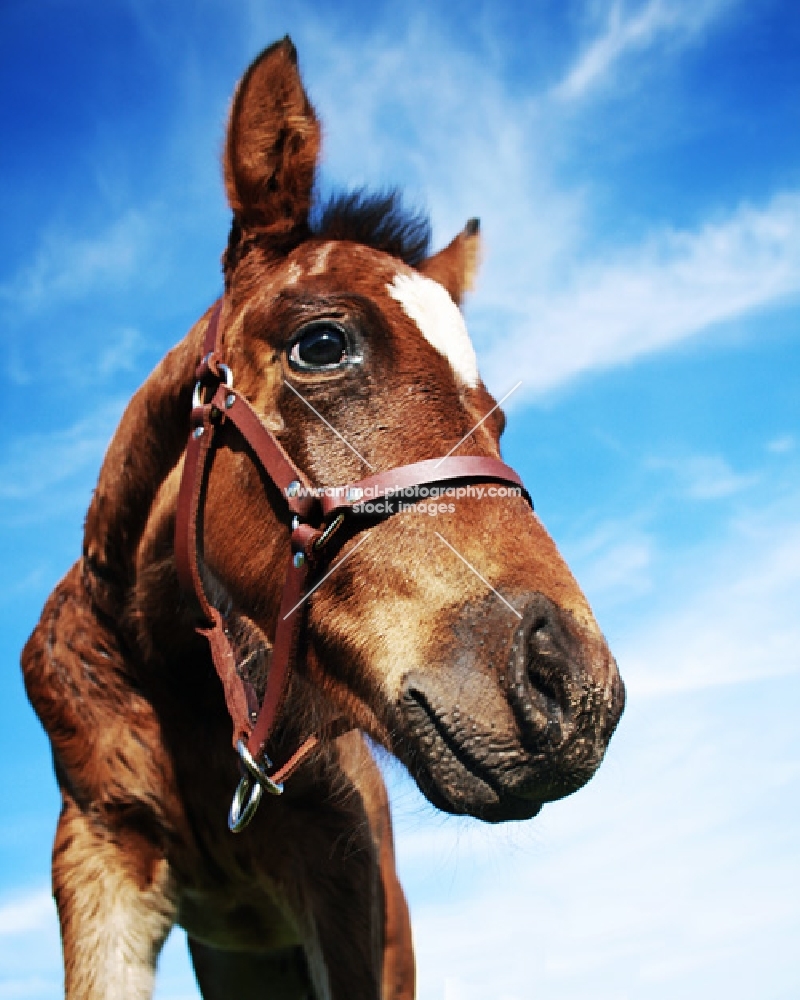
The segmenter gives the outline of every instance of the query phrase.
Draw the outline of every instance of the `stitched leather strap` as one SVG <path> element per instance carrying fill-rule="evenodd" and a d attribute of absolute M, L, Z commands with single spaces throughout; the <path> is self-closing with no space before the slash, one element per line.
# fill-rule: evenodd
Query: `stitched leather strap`
<path fill-rule="evenodd" d="M 300 604 L 304 594 L 309 562 L 298 538 L 298 528 L 292 534 L 292 551 L 283 590 L 264 700 L 254 728 L 248 740 L 248 748 L 256 760 L 262 752 L 279 716 L 287 694 L 290 666 L 294 657 L 302 614 Z"/>
<path fill-rule="evenodd" d="M 456 481 L 493 481 L 511 483 L 520 488 L 530 504 L 530 498 L 520 478 L 515 471 L 500 460 L 481 456 L 449 456 L 442 459 L 431 459 L 395 468 L 347 485 L 326 490 L 326 495 L 321 498 L 321 505 L 325 518 L 373 499 L 398 495 L 402 498 L 403 491 L 412 491 L 417 487 Z"/>
<path fill-rule="evenodd" d="M 307 519 L 317 505 L 311 485 L 303 473 L 294 463 L 274 436 L 263 424 L 249 402 L 234 389 L 230 390 L 220 384 L 215 394 L 212 402 L 234 425 L 253 450 L 260 464 L 284 496 L 291 512 L 303 519 Z M 290 489 L 294 484 L 298 485 L 296 490 Z"/>
<path fill-rule="evenodd" d="M 207 466 L 207 460 L 213 439 L 213 426 L 210 421 L 210 407 L 203 407 L 199 412 L 192 410 L 192 428 L 186 449 L 176 512 L 175 551 L 176 566 L 179 580 L 184 591 L 196 596 L 202 612 L 208 622 L 213 619 L 212 610 L 205 594 L 198 567 L 197 550 L 199 500 L 203 487 Z"/>

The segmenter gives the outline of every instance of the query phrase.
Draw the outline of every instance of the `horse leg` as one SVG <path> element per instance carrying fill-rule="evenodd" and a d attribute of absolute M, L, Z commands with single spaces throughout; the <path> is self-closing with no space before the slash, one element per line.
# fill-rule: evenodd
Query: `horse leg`
<path fill-rule="evenodd" d="M 396 874 L 391 826 L 389 826 L 380 846 L 380 870 L 384 901 L 384 921 L 383 986 L 382 1000 L 413 1000 L 415 993 L 415 968 L 410 917 L 404 893 Z"/>
<path fill-rule="evenodd" d="M 267 954 L 219 950 L 188 936 L 188 945 L 196 977 L 204 1000 L 228 1000 L 233 996 L 238 1000 L 314 1000 L 302 949 L 298 947 Z"/>
<path fill-rule="evenodd" d="M 383 909 L 383 927 L 382 1000 L 413 1000 L 415 993 L 415 965 L 410 917 L 406 900 L 396 872 L 392 826 L 388 796 L 381 773 L 360 733 L 353 732 L 339 738 L 339 762 L 348 777 L 360 794 L 377 854 Z"/>
<path fill-rule="evenodd" d="M 53 849 L 53 889 L 61 926 L 65 971 L 65 993 L 67 1000 L 146 1000 L 152 996 L 156 959 L 175 919 L 176 907 L 171 875 L 166 860 L 143 835 L 134 830 L 106 828 L 97 814 L 85 813 L 65 794 Z"/>

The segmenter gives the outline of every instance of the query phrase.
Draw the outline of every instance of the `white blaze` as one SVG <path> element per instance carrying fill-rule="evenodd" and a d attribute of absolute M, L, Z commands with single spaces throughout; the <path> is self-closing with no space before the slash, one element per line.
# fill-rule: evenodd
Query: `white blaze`
<path fill-rule="evenodd" d="M 420 274 L 410 274 L 398 273 L 391 284 L 386 284 L 389 295 L 399 302 L 405 312 L 416 324 L 427 341 L 448 360 L 458 380 L 469 387 L 476 387 L 479 381 L 476 355 L 460 311 L 442 285 Z"/>

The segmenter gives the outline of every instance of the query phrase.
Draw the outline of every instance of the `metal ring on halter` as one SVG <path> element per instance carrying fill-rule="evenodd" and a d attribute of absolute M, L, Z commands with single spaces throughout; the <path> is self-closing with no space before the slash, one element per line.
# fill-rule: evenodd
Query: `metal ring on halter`
<path fill-rule="evenodd" d="M 271 779 L 263 767 L 258 764 L 241 738 L 237 742 L 237 750 L 242 764 L 253 779 L 259 783 L 266 791 L 274 795 L 279 795 L 283 793 L 283 785 L 275 782 Z M 272 762 L 264 755 L 267 767 L 272 767 Z"/>
<path fill-rule="evenodd" d="M 233 386 L 233 374 L 230 368 L 223 363 L 218 363 L 217 368 L 223 376 L 226 388 L 231 389 Z M 195 385 L 193 393 L 192 404 L 194 410 L 202 405 L 202 393 L 203 383 L 198 380 Z"/>
<path fill-rule="evenodd" d="M 249 824 L 257 809 L 263 794 L 263 786 L 246 775 L 240 780 L 235 791 L 229 812 L 228 825 L 231 832 L 236 833 L 240 832 Z"/>
<path fill-rule="evenodd" d="M 273 781 L 251 754 L 243 740 L 239 739 L 236 744 L 242 767 L 245 771 L 236 788 L 229 813 L 228 825 L 232 833 L 240 832 L 251 820 L 257 809 L 264 791 L 268 791 L 275 796 L 283 793 L 283 785 Z M 271 761 L 265 757 L 268 766 L 272 766 Z"/>

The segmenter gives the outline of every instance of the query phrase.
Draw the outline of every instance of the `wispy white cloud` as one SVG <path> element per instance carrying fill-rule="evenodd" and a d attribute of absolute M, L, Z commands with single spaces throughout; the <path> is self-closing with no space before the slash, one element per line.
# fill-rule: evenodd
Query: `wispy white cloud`
<path fill-rule="evenodd" d="M 305 57 L 307 84 L 325 124 L 326 165 L 330 175 L 349 183 L 399 182 L 430 205 L 440 245 L 453 237 L 470 214 L 486 220 L 484 265 L 466 310 L 486 383 L 498 394 L 522 376 L 525 385 L 515 404 L 562 385 L 581 374 L 625 364 L 800 293 L 800 191 L 790 190 L 723 208 L 681 230 L 664 224 L 622 245 L 614 234 L 592 233 L 590 190 L 565 181 L 559 172 L 571 142 L 562 117 L 546 93 L 510 94 L 496 71 L 475 52 L 456 50 L 433 22 L 413 17 L 402 36 L 375 35 L 354 62 L 351 46 L 312 18 L 304 28 L 306 37 L 296 39 L 316 58 Z M 686 4 L 655 0 L 627 15 L 617 6 L 618 31 L 627 39 L 654 39 L 669 31 L 694 37 L 732 6 L 733 0 Z"/>
<path fill-rule="evenodd" d="M 786 454 L 794 450 L 796 444 L 794 436 L 790 434 L 783 434 L 771 440 L 767 444 L 767 450 L 773 454 Z"/>
<path fill-rule="evenodd" d="M 488 53 L 456 47 L 435 19 L 412 14 L 403 32 L 375 32 L 354 61 L 351 39 L 336 36 L 327 20 L 307 18 L 296 39 L 307 86 L 324 124 L 323 161 L 327 177 L 348 185 L 400 184 L 411 203 L 430 207 L 438 245 L 445 244 L 462 228 L 467 218 L 476 215 L 489 222 L 485 235 L 488 246 L 486 267 L 497 296 L 513 300 L 518 277 L 540 280 L 551 273 L 553 259 L 577 239 L 583 205 L 582 192 L 562 189 L 554 182 L 550 160 L 552 123 L 542 118 L 536 95 L 510 96 Z M 255 12 L 253 31 L 263 36 L 266 17 Z M 481 295 L 487 286 L 486 274 L 479 283 Z M 525 260 L 524 277 L 519 265 Z"/>
<path fill-rule="evenodd" d="M 42 886 L 14 895 L 5 895 L 0 900 L 0 998 L 25 998 L 29 1000 L 46 1000 L 63 992 L 58 924 L 55 907 L 50 890 Z"/>
<path fill-rule="evenodd" d="M 517 311 L 510 335 L 496 343 L 483 359 L 482 371 L 489 385 L 503 386 L 512 375 L 526 374 L 522 395 L 545 392 L 586 371 L 608 368 L 660 350 L 763 307 L 790 300 L 800 293 L 800 192 L 789 192 L 774 196 L 764 207 L 742 205 L 723 220 L 705 224 L 694 231 L 660 231 L 642 244 L 609 254 L 608 258 L 577 265 L 565 286 L 548 294 L 520 295 L 524 315 Z"/>
<path fill-rule="evenodd" d="M 467 214 L 486 218 L 486 264 L 469 311 L 485 381 L 498 393 L 522 376 L 528 398 L 557 387 L 582 373 L 624 364 L 800 291 L 800 193 L 789 191 L 758 205 L 744 204 L 690 230 L 662 229 L 629 246 L 602 247 L 594 257 L 585 254 L 587 191 L 561 183 L 557 164 L 564 138 L 557 114 L 547 108 L 547 95 L 511 96 L 495 71 L 475 53 L 456 50 L 434 23 L 416 16 L 401 38 L 377 34 L 353 61 L 351 40 L 338 38 L 322 20 L 309 15 L 298 38 L 308 83 L 326 126 L 327 161 L 331 174 L 352 183 L 398 181 L 429 201 L 442 243 L 461 228 Z M 131 210 L 94 237 L 48 234 L 35 258 L 0 288 L 0 302 L 32 312 L 103 286 L 127 281 L 143 264 L 153 240 L 153 221 L 141 211 Z M 607 30 L 574 66 L 572 89 L 600 79 L 623 53 L 667 35 L 694 36 L 732 5 L 730 0 L 707 0 L 699 5 L 653 0 L 633 10 L 612 4 Z M 254 37 L 269 37 L 271 19 L 250 5 Z M 19 377 L 34 377 L 22 361 Z"/>
<path fill-rule="evenodd" d="M 15 436 L 0 464 L 0 502 L 8 505 L 7 521 L 40 517 L 64 508 L 72 499 L 82 505 L 87 503 L 104 453 L 123 408 L 123 400 L 111 400 L 106 402 L 84 419 L 49 433 L 35 433 Z"/>
<path fill-rule="evenodd" d="M 137 329 L 130 327 L 124 327 L 111 335 L 97 358 L 96 373 L 102 379 L 108 378 L 119 372 L 128 372 L 136 370 L 138 356 L 143 348 L 143 338 Z"/>
<path fill-rule="evenodd" d="M 306 79 L 325 124 L 327 164 L 331 174 L 349 183 L 405 182 L 412 196 L 428 199 L 441 243 L 458 231 L 469 214 L 485 218 L 486 264 L 469 312 L 485 380 L 498 393 L 522 376 L 528 399 L 584 373 L 623 364 L 797 293 L 800 285 L 800 193 L 791 190 L 758 204 L 743 204 L 687 230 L 664 228 L 622 247 L 607 239 L 592 256 L 584 251 L 591 237 L 586 209 L 590 191 L 564 183 L 559 174 L 568 136 L 548 93 L 510 94 L 485 53 L 457 49 L 435 21 L 416 13 L 402 34 L 376 30 L 353 61 L 351 39 L 308 10 L 296 35 Z M 132 209 L 93 236 L 47 235 L 35 257 L 0 288 L 0 301 L 28 312 L 128 279 L 142 268 L 155 239 L 152 213 Z M 604 29 L 578 58 L 561 86 L 574 95 L 606 79 L 625 54 L 654 46 L 660 39 L 696 38 L 734 5 L 735 0 L 650 0 L 635 7 L 611 4 Z M 259 4 L 246 5 L 247 38 L 269 38 L 274 30 L 274 11 Z M 31 366 L 11 356 L 21 378 L 32 379 Z M 212 144 L 208 144 L 209 173 L 216 174 Z"/>
<path fill-rule="evenodd" d="M 664 470 L 672 474 L 680 485 L 682 493 L 689 498 L 699 500 L 714 500 L 726 498 L 738 493 L 757 482 L 758 477 L 754 475 L 743 475 L 735 472 L 722 456 L 700 456 L 696 455 L 677 459 L 655 458 L 649 460 L 647 464 L 651 469 Z"/>
<path fill-rule="evenodd" d="M 588 536 L 571 545 L 568 555 L 569 564 L 575 566 L 583 588 L 592 603 L 602 600 L 604 606 L 629 600 L 652 591 L 653 582 L 651 573 L 655 546 L 655 539 L 636 523 L 608 522 L 597 528 Z"/>
<path fill-rule="evenodd" d="M 51 892 L 47 889 L 42 888 L 16 898 L 3 901 L 0 905 L 0 937 L 12 936 L 41 930 L 51 925 L 55 915 L 55 908 Z"/>
<path fill-rule="evenodd" d="M 732 527 L 726 543 L 714 551 L 696 553 L 694 559 L 679 560 L 678 579 L 673 586 L 671 599 L 637 629 L 627 635 L 616 651 L 630 690 L 638 695 L 651 697 L 745 683 L 774 677 L 800 674 L 800 624 L 796 615 L 800 602 L 800 523 L 795 513 L 800 507 L 800 495 L 793 495 L 781 510 L 774 509 L 740 518 Z"/>
<path fill-rule="evenodd" d="M 90 292 L 108 285 L 118 285 L 131 277 L 141 265 L 149 243 L 149 227 L 145 216 L 138 210 L 129 210 L 100 233 L 90 236 L 78 236 L 59 230 L 45 232 L 35 257 L 0 287 L 0 301 L 11 307 L 29 312 L 35 312 L 55 306 L 62 302 L 81 298 Z"/>
<path fill-rule="evenodd" d="M 618 66 L 627 56 L 645 51 L 658 44 L 685 44 L 697 37 L 707 25 L 734 4 L 729 0 L 702 0 L 698 2 L 682 2 L 678 0 L 650 0 L 631 11 L 619 0 L 614 0 L 605 13 L 605 23 L 603 29 L 582 51 L 553 91 L 553 95 L 560 101 L 573 101 L 584 98 L 609 82 Z"/>

